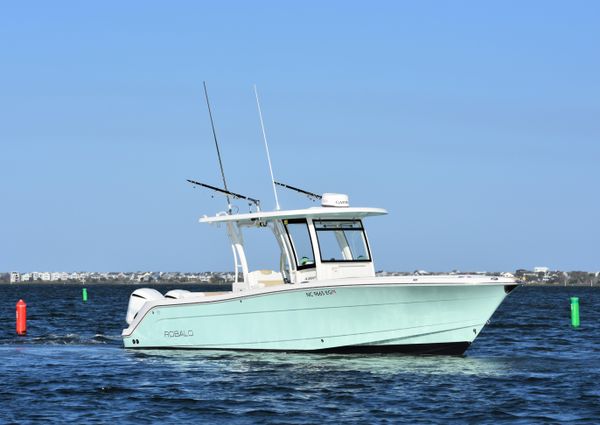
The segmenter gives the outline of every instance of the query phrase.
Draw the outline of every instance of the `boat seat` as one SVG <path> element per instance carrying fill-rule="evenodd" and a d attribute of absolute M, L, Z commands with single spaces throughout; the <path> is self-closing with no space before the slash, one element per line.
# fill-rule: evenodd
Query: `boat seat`
<path fill-rule="evenodd" d="M 250 286 L 253 287 L 260 287 L 258 288 L 280 285 L 284 283 L 281 273 L 271 270 L 258 270 L 250 272 L 248 275 Z"/>

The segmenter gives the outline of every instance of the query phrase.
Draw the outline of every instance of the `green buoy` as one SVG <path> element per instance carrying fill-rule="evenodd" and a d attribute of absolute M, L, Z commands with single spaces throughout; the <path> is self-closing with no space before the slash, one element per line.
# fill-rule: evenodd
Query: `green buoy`
<path fill-rule="evenodd" d="M 570 298 L 571 306 L 571 322 L 573 327 L 576 328 L 580 326 L 579 307 L 579 298 L 577 297 L 572 297 Z"/>
<path fill-rule="evenodd" d="M 88 289 L 84 288 L 82 290 L 82 298 L 84 302 L 87 302 L 88 298 L 87 290 Z"/>

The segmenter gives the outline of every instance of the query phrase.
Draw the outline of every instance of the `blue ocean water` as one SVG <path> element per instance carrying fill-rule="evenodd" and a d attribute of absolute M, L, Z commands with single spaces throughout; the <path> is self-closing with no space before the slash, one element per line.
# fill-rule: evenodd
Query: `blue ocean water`
<path fill-rule="evenodd" d="M 123 350 L 120 338 L 129 295 L 136 287 L 124 285 L 88 286 L 89 300 L 83 303 L 79 285 L 1 285 L 0 295 L 0 423 L 212 423 L 219 422 L 239 424 L 260 423 L 299 424 L 330 423 L 565 423 L 600 424 L 600 288 L 520 287 L 511 294 L 463 357 L 433 356 L 310 354 L 159 350 Z M 20 297 L 28 303 L 28 336 L 15 336 L 15 305 Z M 570 327 L 569 296 L 580 296 L 581 326 L 577 331 Z M 162 293 L 174 286 L 156 286 Z"/>

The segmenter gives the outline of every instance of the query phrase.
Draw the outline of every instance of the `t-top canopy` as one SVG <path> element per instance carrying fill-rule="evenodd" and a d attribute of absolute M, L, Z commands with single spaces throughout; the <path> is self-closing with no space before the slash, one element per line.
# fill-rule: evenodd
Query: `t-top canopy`
<path fill-rule="evenodd" d="M 199 222 L 205 223 L 237 222 L 240 224 L 249 224 L 258 221 L 270 221 L 286 219 L 311 218 L 312 219 L 318 218 L 329 219 L 359 219 L 369 216 L 386 215 L 387 210 L 379 208 L 354 207 L 342 208 L 318 207 L 304 209 L 281 211 L 270 211 L 241 214 L 226 214 L 209 217 L 205 216 L 199 219 Z"/>

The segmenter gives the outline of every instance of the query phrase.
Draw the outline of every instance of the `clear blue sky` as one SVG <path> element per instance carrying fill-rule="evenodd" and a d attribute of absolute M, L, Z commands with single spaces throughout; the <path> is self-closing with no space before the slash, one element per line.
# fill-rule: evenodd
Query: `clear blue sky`
<path fill-rule="evenodd" d="M 145 270 L 232 270 L 231 253 L 224 230 L 196 223 L 199 216 L 223 210 L 224 199 L 186 184 L 186 177 L 219 185 L 220 177 L 201 84 L 207 80 L 230 189 L 261 199 L 270 210 L 274 205 L 252 86 L 258 84 L 277 179 L 318 192 L 332 191 L 348 193 L 352 205 L 386 207 L 390 215 L 366 222 L 378 270 L 510 270 L 540 266 L 569 270 L 600 270 L 600 208 L 600 4 L 594 1 L 400 2 L 180 2 L 39 2 L 3 3 L 0 16 L 0 271 Z M 250 234 L 252 268 L 274 266 L 272 235 Z M 308 200 L 282 193 L 283 208 L 308 206 Z"/>

